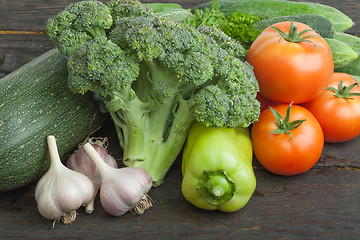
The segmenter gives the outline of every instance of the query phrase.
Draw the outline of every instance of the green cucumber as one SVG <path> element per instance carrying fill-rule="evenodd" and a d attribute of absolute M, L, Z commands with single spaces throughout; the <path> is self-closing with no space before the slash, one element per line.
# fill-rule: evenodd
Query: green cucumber
<path fill-rule="evenodd" d="M 360 76 L 360 59 L 358 56 L 358 58 L 352 61 L 344 66 L 339 68 L 335 68 L 334 71 L 336 72 L 340 72 L 347 73 L 352 75 L 356 75 Z M 360 54 L 359 52 L 358 54 Z"/>
<path fill-rule="evenodd" d="M 79 143 L 83 141 L 89 134 L 99 128 L 108 116 L 101 113 L 98 104 L 91 95 L 74 94 L 68 89 L 66 60 L 56 49 L 47 52 L 0 79 L 0 187 L 0 192 L 13 190 L 24 186 L 40 178 L 47 171 L 50 161 L 46 141 L 48 135 L 56 136 L 60 156 L 63 158 L 74 151 Z"/>
<path fill-rule="evenodd" d="M 254 27 L 257 29 L 262 30 L 271 25 L 280 22 L 288 21 L 299 22 L 303 23 L 309 26 L 313 29 L 317 31 L 323 38 L 332 38 L 335 31 L 330 20 L 322 16 L 315 14 L 296 14 L 298 15 L 283 16 L 266 19 L 256 22 Z"/>
<path fill-rule="evenodd" d="M 343 42 L 345 43 L 354 49 L 354 51 L 358 52 L 359 54 L 360 50 L 360 38 L 354 35 L 346 33 L 340 32 L 336 32 L 333 34 L 333 38 Z"/>
<path fill-rule="evenodd" d="M 351 47 L 359 56 L 360 54 L 360 38 L 354 35 L 349 34 L 340 32 L 335 32 L 333 36 L 334 39 L 341 41 L 345 43 Z M 341 72 L 348 73 L 348 74 L 360 76 L 360 57 L 358 57 L 358 58 L 342 67 L 338 68 L 335 69 L 336 72 Z"/>
<path fill-rule="evenodd" d="M 220 10 L 224 12 L 225 16 L 229 15 L 232 13 L 240 11 L 244 13 L 248 13 L 252 14 L 257 15 L 263 19 L 268 19 L 274 17 L 286 16 L 290 15 L 303 14 L 316 14 L 327 18 L 331 22 L 333 26 L 336 31 L 342 32 L 350 28 L 354 25 L 353 20 L 337 9 L 329 6 L 317 3 L 299 2 L 290 1 L 282 0 L 219 0 L 221 5 Z M 194 8 L 203 9 L 210 6 L 210 3 L 205 3 L 197 6 Z"/>
<path fill-rule="evenodd" d="M 331 50 L 334 63 L 334 67 L 335 69 L 343 67 L 358 58 L 358 54 L 347 44 L 343 42 L 336 39 L 325 38 Z"/>
<path fill-rule="evenodd" d="M 148 3 L 144 5 L 146 5 L 152 9 L 154 13 L 165 11 L 176 9 L 182 9 L 181 5 L 180 5 L 176 3 Z"/>
<path fill-rule="evenodd" d="M 153 14 L 154 17 L 166 17 L 174 21 L 178 22 L 182 22 L 189 17 L 193 16 L 192 15 L 191 11 L 186 9 L 171 9 L 167 10 L 159 12 Z"/>
<path fill-rule="evenodd" d="M 360 76 L 352 75 L 351 76 L 360 84 Z"/>

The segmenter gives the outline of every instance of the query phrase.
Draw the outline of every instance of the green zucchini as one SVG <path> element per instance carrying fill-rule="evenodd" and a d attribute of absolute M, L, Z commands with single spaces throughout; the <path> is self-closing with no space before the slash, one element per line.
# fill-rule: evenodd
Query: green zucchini
<path fill-rule="evenodd" d="M 47 52 L 0 79 L 0 187 L 1 192 L 13 190 L 24 186 L 40 178 L 47 170 L 50 164 L 46 142 L 47 135 L 54 135 L 57 139 L 59 154 L 63 158 L 77 148 L 78 143 L 83 141 L 89 134 L 99 128 L 108 116 L 101 113 L 98 104 L 91 95 L 85 95 L 75 94 L 70 91 L 67 84 L 67 73 L 66 60 L 56 49 Z"/>
<path fill-rule="evenodd" d="M 326 38 L 325 38 L 331 50 L 334 63 L 334 67 L 335 69 L 343 67 L 358 58 L 358 54 L 347 44 L 343 42 L 336 39 Z"/>
<path fill-rule="evenodd" d="M 298 2 L 282 0 L 219 0 L 221 5 L 220 9 L 226 16 L 232 13 L 240 11 L 244 13 L 248 13 L 252 14 L 257 15 L 263 19 L 268 19 L 274 17 L 286 16 L 290 15 L 301 14 L 316 14 L 328 18 L 336 31 L 342 32 L 350 28 L 354 25 L 353 20 L 337 9 L 329 6 L 317 3 L 302 2 Z M 197 5 L 195 8 L 202 9 L 206 7 L 210 7 L 209 3 Z"/>
<path fill-rule="evenodd" d="M 313 29 L 317 31 L 323 38 L 332 38 L 335 31 L 330 20 L 322 16 L 315 14 L 298 14 L 296 15 L 284 16 L 269 18 L 270 19 L 265 19 L 255 23 L 254 28 L 261 30 L 262 30 L 271 25 L 280 22 L 288 21 L 299 22 L 303 23 L 309 26 Z"/>

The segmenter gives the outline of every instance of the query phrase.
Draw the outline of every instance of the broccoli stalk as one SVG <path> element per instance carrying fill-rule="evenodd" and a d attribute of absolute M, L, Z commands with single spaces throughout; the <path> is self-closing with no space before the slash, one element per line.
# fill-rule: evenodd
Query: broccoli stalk
<path fill-rule="evenodd" d="M 147 170 L 153 179 L 154 187 L 161 184 L 167 172 L 172 165 L 179 153 L 185 141 L 191 124 L 194 119 L 194 115 L 192 111 L 194 101 L 184 100 L 178 92 L 170 96 L 166 97 L 166 99 L 162 99 L 162 103 L 154 106 L 155 103 L 147 101 L 143 102 L 135 95 L 131 100 L 126 102 L 126 106 L 120 110 L 109 111 L 114 121 L 120 144 L 123 150 L 123 161 L 126 166 L 138 167 Z M 151 82 L 158 82 L 165 79 L 171 83 L 170 77 L 178 83 L 177 76 L 170 71 L 165 69 L 157 63 L 153 62 L 147 63 L 151 72 Z M 137 78 L 137 82 L 145 83 L 149 81 L 148 76 L 143 75 L 144 79 Z M 112 109 L 112 106 L 107 105 L 107 109 Z"/>
<path fill-rule="evenodd" d="M 113 120 L 123 152 L 123 161 L 126 166 L 139 167 L 149 172 L 153 179 L 153 186 L 159 186 L 181 150 L 193 121 L 198 121 L 210 127 L 246 127 L 257 120 L 260 107 L 256 97 L 259 87 L 251 67 L 245 60 L 245 50 L 241 45 L 214 27 L 202 26 L 196 29 L 184 23 L 179 23 L 164 17 L 154 17 L 146 6 L 135 0 L 112 0 L 107 5 L 99 3 L 100 8 L 95 7 L 94 0 L 90 15 L 87 1 L 79 2 L 75 8 L 71 5 L 55 17 L 56 21 L 49 21 L 48 27 L 49 35 L 59 49 L 65 49 L 64 53 L 68 60 L 68 81 L 70 89 L 74 92 L 83 94 L 89 90 L 100 98 Z M 68 16 L 69 9 L 77 9 L 76 18 L 71 22 L 61 16 Z M 67 30 L 80 33 L 71 35 L 65 39 L 62 36 Z M 112 22 L 111 26 L 103 26 L 101 21 Z M 93 34 L 100 25 L 104 32 Z M 81 25 L 88 27 L 78 28 L 78 19 L 81 19 Z M 76 40 L 83 35 L 87 35 L 80 41 Z M 100 14 L 104 20 L 99 19 Z"/>
<path fill-rule="evenodd" d="M 154 187 L 161 184 L 167 172 L 175 160 L 179 153 L 183 145 L 186 139 L 189 127 L 193 119 L 193 115 L 189 110 L 189 106 L 185 100 L 180 100 L 178 107 L 170 122 L 168 114 L 172 112 L 173 105 L 170 101 L 153 111 L 149 112 L 140 118 L 129 120 L 125 126 L 122 122 L 119 126 L 115 119 L 115 124 L 120 141 L 123 145 L 124 152 L 123 157 L 124 164 L 128 166 L 139 167 L 147 170 L 153 179 Z M 118 116 L 112 117 L 116 119 Z"/>

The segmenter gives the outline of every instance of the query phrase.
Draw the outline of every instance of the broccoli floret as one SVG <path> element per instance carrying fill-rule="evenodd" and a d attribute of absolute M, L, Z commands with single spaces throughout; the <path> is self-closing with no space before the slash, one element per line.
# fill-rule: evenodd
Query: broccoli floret
<path fill-rule="evenodd" d="M 98 37 L 86 43 L 77 51 L 68 58 L 69 86 L 72 91 L 80 93 L 84 93 L 90 90 L 98 94 L 103 97 L 105 103 L 112 101 L 112 105 L 117 105 L 117 108 L 112 107 L 110 111 L 116 111 L 121 108 L 122 109 L 127 107 L 118 107 L 122 104 L 126 104 L 131 98 L 131 94 L 128 91 L 132 92 L 131 87 L 132 82 L 135 81 L 139 73 L 139 66 L 137 62 L 127 56 L 121 48 L 109 40 L 105 37 Z M 120 99 L 119 104 L 115 104 L 115 99 Z"/>
<path fill-rule="evenodd" d="M 106 31 L 110 29 L 113 23 L 113 19 L 110 10 L 108 6 L 98 1 L 81 1 L 76 3 L 68 5 L 64 10 L 57 14 L 57 16 L 50 18 L 47 22 L 47 31 L 50 38 L 62 54 L 67 55 L 71 55 L 84 43 L 96 37 L 102 36 L 106 36 Z"/>
<path fill-rule="evenodd" d="M 191 125 L 195 120 L 201 122 L 207 126 L 219 128 L 225 126 L 232 128 L 238 126 L 247 127 L 258 119 L 260 106 L 256 99 L 259 87 L 251 66 L 244 61 L 245 51 L 241 45 L 216 28 L 203 26 L 196 29 L 185 23 L 180 23 L 164 17 L 155 17 L 151 14 L 138 14 L 142 3 L 131 0 L 135 3 L 133 10 L 126 0 L 114 0 L 108 3 L 110 10 L 116 6 L 126 6 L 126 11 L 122 10 L 117 13 L 112 9 L 112 18 L 117 20 L 106 34 L 88 39 L 74 52 L 68 55 L 69 85 L 72 92 L 83 93 L 90 91 L 100 97 L 114 121 L 120 144 L 123 150 L 123 161 L 126 166 L 140 167 L 149 172 L 153 179 L 154 186 L 160 185 L 182 148 Z"/>
<path fill-rule="evenodd" d="M 115 22 L 120 19 L 124 17 L 139 16 L 149 17 L 152 13 L 153 15 L 153 10 L 148 6 L 144 4 L 137 0 L 113 0 L 108 3 L 108 5 L 111 11 L 113 18 Z"/>

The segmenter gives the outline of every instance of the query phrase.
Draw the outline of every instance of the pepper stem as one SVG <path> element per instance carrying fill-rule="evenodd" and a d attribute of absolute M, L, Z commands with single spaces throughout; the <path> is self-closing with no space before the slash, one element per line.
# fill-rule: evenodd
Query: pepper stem
<path fill-rule="evenodd" d="M 226 171 L 222 169 L 223 170 L 205 170 L 202 175 L 199 181 L 197 186 L 197 190 L 202 194 L 203 199 L 214 205 L 219 205 L 224 203 L 232 199 L 236 189 L 236 183 L 232 180 L 230 176 Z"/>

